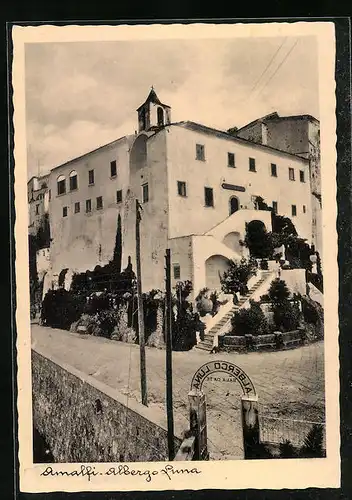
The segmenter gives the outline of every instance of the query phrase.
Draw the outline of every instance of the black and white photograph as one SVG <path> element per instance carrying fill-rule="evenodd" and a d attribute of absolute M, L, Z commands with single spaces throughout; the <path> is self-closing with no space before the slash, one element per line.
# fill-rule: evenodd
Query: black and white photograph
<path fill-rule="evenodd" d="M 15 266 L 23 281 L 22 304 L 18 305 L 24 330 L 18 329 L 19 366 L 28 402 L 19 402 L 19 419 L 26 419 L 25 443 L 20 439 L 20 449 L 30 449 L 29 461 L 49 492 L 51 482 L 83 480 L 88 488 L 102 475 L 153 485 L 153 463 L 167 480 L 191 481 L 199 489 L 209 462 L 227 467 L 226 477 L 258 462 L 275 476 L 287 462 L 322 470 L 327 460 L 336 458 L 338 428 L 336 403 L 338 394 L 338 351 L 335 177 L 334 136 L 334 102 L 332 69 L 322 70 L 322 38 L 314 30 L 314 23 L 274 25 L 217 27 L 217 32 L 185 25 L 181 35 L 166 25 L 157 37 L 138 35 L 138 26 L 112 27 L 99 40 L 99 27 L 90 27 L 93 37 L 79 36 L 84 27 L 70 27 L 78 37 L 65 36 L 65 27 L 47 27 L 47 39 L 36 26 L 27 30 L 39 36 L 24 44 L 19 61 L 22 87 L 13 86 L 16 118 L 16 96 L 23 104 L 14 132 L 22 130 L 23 140 L 15 145 L 17 194 L 16 215 L 22 231 L 15 243 L 25 260 Z M 327 29 L 327 53 L 333 53 L 333 30 Z M 123 27 L 128 36 L 118 38 Z M 337 427 L 328 432 L 328 421 Z"/>

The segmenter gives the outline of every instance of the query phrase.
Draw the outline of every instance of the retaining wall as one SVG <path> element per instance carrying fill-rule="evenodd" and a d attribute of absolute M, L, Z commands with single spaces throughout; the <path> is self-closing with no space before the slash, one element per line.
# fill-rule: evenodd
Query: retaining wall
<path fill-rule="evenodd" d="M 32 372 L 33 418 L 34 426 L 46 440 L 56 462 L 127 462 L 150 461 L 168 461 L 166 415 L 162 415 L 158 410 L 143 406 L 134 400 L 120 394 L 116 390 L 73 368 L 55 360 L 45 353 L 32 350 Z M 175 451 L 180 447 L 182 440 L 175 436 Z"/>
<path fill-rule="evenodd" d="M 254 336 L 251 335 L 239 336 L 226 335 L 219 337 L 219 345 L 223 350 L 230 351 L 243 351 L 252 350 L 259 351 L 269 349 L 282 349 L 289 346 L 296 346 L 304 344 L 306 337 L 304 329 L 299 329 L 284 333 L 278 332 L 270 334 Z"/>

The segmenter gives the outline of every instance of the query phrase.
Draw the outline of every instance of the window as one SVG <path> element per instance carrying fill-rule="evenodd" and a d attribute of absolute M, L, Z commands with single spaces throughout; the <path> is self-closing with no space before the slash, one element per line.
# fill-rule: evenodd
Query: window
<path fill-rule="evenodd" d="M 178 264 L 174 264 L 173 268 L 173 272 L 174 278 L 175 280 L 179 280 L 181 275 L 180 270 L 180 265 Z"/>
<path fill-rule="evenodd" d="M 92 208 L 91 201 L 89 198 L 87 201 L 86 199 L 86 213 L 90 213 Z"/>
<path fill-rule="evenodd" d="M 63 208 L 63 217 L 67 217 L 68 213 L 68 208 L 69 207 L 65 206 Z"/>
<path fill-rule="evenodd" d="M 289 180 L 294 181 L 295 179 L 295 175 L 294 168 L 289 168 Z"/>
<path fill-rule="evenodd" d="M 145 203 L 149 201 L 149 186 L 147 182 L 146 184 L 142 185 L 142 199 L 143 203 Z"/>
<path fill-rule="evenodd" d="M 100 196 L 96 198 L 96 208 L 98 209 L 102 209 L 103 207 L 103 200 L 102 196 Z"/>
<path fill-rule="evenodd" d="M 39 215 L 39 203 L 38 205 L 37 203 L 36 208 L 35 214 L 38 215 Z"/>
<path fill-rule="evenodd" d="M 204 145 L 198 144 L 196 144 L 196 159 L 198 160 L 205 161 L 205 149 Z"/>
<path fill-rule="evenodd" d="M 116 177 L 117 175 L 117 165 L 116 160 L 114 160 L 110 162 L 110 176 L 112 177 Z"/>
<path fill-rule="evenodd" d="M 278 203 L 277 201 L 273 201 L 272 204 L 273 211 L 276 215 L 278 212 Z"/>
<path fill-rule="evenodd" d="M 306 207 L 307 206 L 303 205 L 303 212 L 305 215 L 306 211 Z"/>
<path fill-rule="evenodd" d="M 93 170 L 89 170 L 88 173 L 89 181 L 89 185 L 93 185 L 95 180 L 94 177 L 94 168 Z"/>
<path fill-rule="evenodd" d="M 116 193 L 116 203 L 121 203 L 122 201 L 122 190 L 118 190 Z"/>
<path fill-rule="evenodd" d="M 233 168 L 235 167 L 235 154 L 230 152 L 228 154 L 228 167 Z"/>
<path fill-rule="evenodd" d="M 205 206 L 208 207 L 212 207 L 214 206 L 213 189 L 213 188 L 206 187 L 204 188 L 205 198 Z"/>
<path fill-rule="evenodd" d="M 178 193 L 178 195 L 185 197 L 187 193 L 186 192 L 186 182 L 181 181 L 177 181 Z"/>
<path fill-rule="evenodd" d="M 59 176 L 57 180 L 57 193 L 58 195 L 62 195 L 66 193 L 66 181 L 64 176 Z"/>
<path fill-rule="evenodd" d="M 249 158 L 249 171 L 255 172 L 256 170 L 256 163 L 254 158 Z"/>
<path fill-rule="evenodd" d="M 300 171 L 300 182 L 305 182 L 305 172 L 301 170 Z"/>
<path fill-rule="evenodd" d="M 72 171 L 69 176 L 69 179 L 70 191 L 77 190 L 78 188 L 77 172 L 76 171 Z"/>
<path fill-rule="evenodd" d="M 296 216 L 297 214 L 297 210 L 296 205 L 292 205 L 292 216 Z"/>
<path fill-rule="evenodd" d="M 164 124 L 164 112 L 162 108 L 160 107 L 158 107 L 157 110 L 157 118 L 158 126 L 163 126 Z"/>
<path fill-rule="evenodd" d="M 74 209 L 74 213 L 79 213 L 80 211 L 80 202 L 75 202 Z"/>
<path fill-rule="evenodd" d="M 277 165 L 273 163 L 271 163 L 271 176 L 277 177 Z"/>

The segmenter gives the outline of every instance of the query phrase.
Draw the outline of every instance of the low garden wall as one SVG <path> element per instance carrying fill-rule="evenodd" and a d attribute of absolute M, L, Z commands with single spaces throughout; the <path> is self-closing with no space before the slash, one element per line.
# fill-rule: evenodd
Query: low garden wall
<path fill-rule="evenodd" d="M 283 333 L 279 332 L 275 332 L 271 334 L 261 335 L 256 336 L 250 335 L 241 336 L 227 335 L 219 336 L 219 346 L 221 350 L 242 352 L 247 351 L 260 351 L 269 349 L 276 350 L 305 344 L 306 339 L 306 333 L 304 329 L 299 329 L 292 331 Z"/>
<path fill-rule="evenodd" d="M 128 462 L 151 461 L 168 461 L 166 415 L 159 415 L 157 411 L 144 406 L 135 401 L 120 394 L 116 390 L 73 368 L 55 360 L 45 353 L 32 350 L 33 423 L 38 432 L 44 437 L 56 462 Z M 175 448 L 177 451 L 182 442 L 181 438 L 175 437 Z"/>

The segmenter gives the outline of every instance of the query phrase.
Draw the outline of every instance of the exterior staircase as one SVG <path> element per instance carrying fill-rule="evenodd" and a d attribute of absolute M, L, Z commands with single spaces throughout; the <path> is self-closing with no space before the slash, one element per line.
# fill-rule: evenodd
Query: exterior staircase
<path fill-rule="evenodd" d="M 260 279 L 249 289 L 248 293 L 242 296 L 239 301 L 236 305 L 234 304 L 232 308 L 223 316 L 219 320 L 209 331 L 205 331 L 204 340 L 203 340 L 195 346 L 195 348 L 208 352 L 212 350 L 214 343 L 214 338 L 225 326 L 231 319 L 235 312 L 241 308 L 251 297 L 260 286 L 266 281 L 269 276 L 274 273 L 271 271 L 262 271 L 262 275 Z"/>

